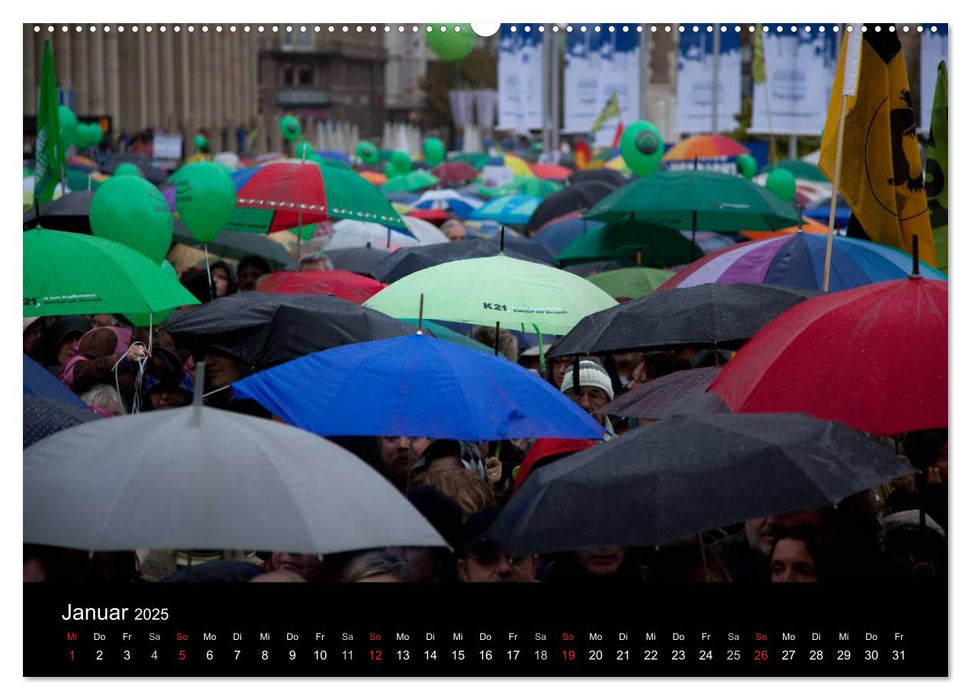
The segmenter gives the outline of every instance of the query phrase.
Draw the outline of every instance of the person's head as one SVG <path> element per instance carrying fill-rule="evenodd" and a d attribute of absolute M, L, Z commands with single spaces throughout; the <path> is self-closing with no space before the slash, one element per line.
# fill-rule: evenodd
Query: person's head
<path fill-rule="evenodd" d="M 124 414 L 126 412 L 121 398 L 115 388 L 105 384 L 96 384 L 87 391 L 80 395 L 81 400 L 93 407 L 101 409 L 115 416 Z"/>
<path fill-rule="evenodd" d="M 289 571 L 295 573 L 304 578 L 306 578 L 309 573 L 319 563 L 319 556 L 312 554 L 305 554 L 282 552 L 273 552 L 271 556 L 269 570 L 276 571 Z"/>
<path fill-rule="evenodd" d="M 516 362 L 523 367 L 538 374 L 540 365 L 539 349 L 538 345 L 533 347 L 528 348 L 520 352 Z"/>
<path fill-rule="evenodd" d="M 586 548 L 573 551 L 574 555 L 581 567 L 594 576 L 608 576 L 617 572 L 623 564 L 629 547 L 611 546 L 606 547 Z"/>
<path fill-rule="evenodd" d="M 464 535 L 465 540 L 462 553 L 457 562 L 459 578 L 463 581 L 475 583 L 490 582 L 535 582 L 539 556 L 534 554 L 513 558 L 489 536 L 489 531 L 502 509 L 497 506 L 490 506 L 470 516 L 465 526 Z"/>
<path fill-rule="evenodd" d="M 403 560 L 388 550 L 372 550 L 360 554 L 355 557 L 345 566 L 342 576 L 342 581 L 346 583 L 358 582 L 402 583 L 406 581 L 405 576 L 406 566 Z"/>
<path fill-rule="evenodd" d="M 915 431 L 908 434 L 904 441 L 904 449 L 909 462 L 926 477 L 928 470 L 933 469 L 937 470 L 941 483 L 946 484 L 948 480 L 948 433 L 947 429 L 935 430 Z"/>
<path fill-rule="evenodd" d="M 409 477 L 409 468 L 414 465 L 414 461 L 421 455 L 431 442 L 429 438 L 411 438 L 403 436 L 383 436 L 378 438 L 382 462 L 385 476 L 403 491 Z"/>
<path fill-rule="evenodd" d="M 476 512 L 496 503 L 493 489 L 481 478 L 470 472 L 465 468 L 457 451 L 453 453 L 445 453 L 428 460 L 427 467 L 413 476 L 412 483 L 415 487 L 432 486 L 458 504 L 462 510 L 463 518 L 467 518 Z M 444 441 L 436 441 L 428 450 L 434 449 L 436 443 Z M 428 458 L 427 451 L 423 458 Z"/>
<path fill-rule="evenodd" d="M 591 415 L 599 414 L 601 410 L 614 396 L 612 384 L 608 373 L 599 365 L 592 361 L 580 361 L 579 386 L 574 387 L 574 378 L 572 369 L 567 371 L 560 388 L 562 392 L 570 398 Z"/>
<path fill-rule="evenodd" d="M 815 525 L 804 523 L 781 534 L 772 549 L 770 557 L 772 582 L 815 582 L 831 580 L 834 574 L 833 567 L 836 549 L 836 540 L 831 534 Z"/>
<path fill-rule="evenodd" d="M 221 260 L 215 262 L 210 265 L 210 272 L 212 280 L 213 294 L 215 298 L 223 297 L 236 291 L 235 281 L 233 279 L 232 270 L 228 264 Z"/>
<path fill-rule="evenodd" d="M 467 234 L 467 230 L 464 224 L 457 219 L 451 219 L 442 224 L 440 229 L 445 235 L 449 242 L 458 242 L 464 240 Z"/>
<path fill-rule="evenodd" d="M 108 314 L 95 314 L 91 316 L 92 327 L 118 326 L 118 320 L 114 315 Z"/>
<path fill-rule="evenodd" d="M 280 569 L 265 572 L 257 575 L 250 579 L 248 583 L 307 583 L 306 579 L 300 574 L 292 570 L 286 569 Z"/>
<path fill-rule="evenodd" d="M 746 521 L 744 528 L 749 546 L 767 558 L 771 555 L 772 548 L 781 533 L 804 523 L 819 525 L 821 516 L 819 509 L 808 509 L 790 513 L 757 518 Z"/>
<path fill-rule="evenodd" d="M 516 362 L 518 357 L 518 340 L 510 331 L 503 329 L 498 329 L 498 343 L 500 355 L 505 357 L 511 361 Z M 490 348 L 495 348 L 496 343 L 497 331 L 495 327 L 485 326 L 474 326 L 470 333 L 470 337 L 475 340 Z"/>
<path fill-rule="evenodd" d="M 182 360 L 176 352 L 166 347 L 155 345 L 143 382 L 143 390 L 147 396 L 153 410 L 159 410 L 178 407 L 187 405 L 191 400 L 194 389 L 194 384 L 191 375 L 185 371 Z"/>
<path fill-rule="evenodd" d="M 92 324 L 88 319 L 80 316 L 64 316 L 54 322 L 50 334 L 53 341 L 53 352 L 52 363 L 62 367 L 76 352 L 75 346 L 82 337 L 92 329 Z"/>
<path fill-rule="evenodd" d="M 190 269 L 181 276 L 179 282 L 187 291 L 201 303 L 209 302 L 213 298 L 215 298 L 214 290 L 210 287 L 208 273 L 203 269 Z M 192 308 L 190 305 L 184 308 Z"/>
<path fill-rule="evenodd" d="M 325 254 L 318 252 L 311 252 L 300 257 L 299 266 L 300 271 L 327 270 L 334 270 L 333 264 Z"/>
<path fill-rule="evenodd" d="M 571 370 L 573 363 L 573 357 L 558 357 L 556 358 L 548 358 L 546 363 L 547 371 L 547 379 L 553 386 L 559 390 L 568 371 Z"/>
<path fill-rule="evenodd" d="M 41 347 L 44 336 L 45 326 L 41 318 L 35 317 L 23 318 L 23 353 L 35 359 L 39 353 L 38 351 Z"/>
<path fill-rule="evenodd" d="M 204 355 L 205 369 L 212 389 L 222 388 L 242 379 L 246 374 L 241 362 L 231 357 L 211 350 Z"/>
<path fill-rule="evenodd" d="M 251 291 L 255 290 L 259 279 L 262 275 L 271 273 L 271 268 L 268 262 L 260 256 L 254 255 L 248 255 L 241 258 L 237 266 L 237 282 L 239 291 Z"/>

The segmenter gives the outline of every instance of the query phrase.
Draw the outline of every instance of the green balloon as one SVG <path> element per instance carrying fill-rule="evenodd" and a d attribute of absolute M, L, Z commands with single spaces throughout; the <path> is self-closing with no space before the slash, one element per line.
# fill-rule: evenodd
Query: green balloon
<path fill-rule="evenodd" d="M 438 57 L 446 61 L 457 61 L 466 57 L 474 48 L 476 41 L 476 35 L 469 24 L 450 25 L 432 24 L 432 31 L 426 33 L 428 46 Z M 459 32 L 454 31 L 456 26 L 460 28 Z"/>
<path fill-rule="evenodd" d="M 124 315 L 135 328 L 148 327 L 150 324 L 157 325 L 166 321 L 169 317 L 174 309 L 169 309 L 152 314 L 144 313 L 131 313 Z M 178 275 L 175 269 L 167 260 L 163 260 L 160 266 L 163 270 L 171 275 L 174 279 L 178 280 Z"/>
<path fill-rule="evenodd" d="M 427 162 L 430 167 L 434 167 L 439 164 L 444 160 L 446 153 L 445 144 L 438 138 L 433 137 L 425 140 L 423 144 L 423 153 Z"/>
<path fill-rule="evenodd" d="M 194 144 L 197 150 L 203 150 L 208 148 L 209 144 L 207 138 L 202 134 L 200 133 L 195 135 L 194 140 Z"/>
<path fill-rule="evenodd" d="M 97 122 L 94 122 L 82 125 L 83 131 L 85 135 L 85 144 L 83 147 L 91 146 L 100 143 L 104 135 L 102 128 Z"/>
<path fill-rule="evenodd" d="M 789 202 L 795 197 L 796 189 L 795 175 L 792 172 L 784 168 L 777 167 L 770 172 L 766 181 L 766 188 L 785 202 Z"/>
<path fill-rule="evenodd" d="M 236 190 L 232 179 L 227 172 L 217 165 L 209 162 L 198 162 L 183 167 L 175 175 L 176 210 L 186 227 L 198 241 L 206 243 L 212 242 L 227 225 L 233 213 L 236 203 Z"/>
<path fill-rule="evenodd" d="M 403 175 L 411 171 L 412 165 L 411 159 L 409 155 L 403 151 L 398 150 L 392 153 L 390 159 L 390 164 L 394 167 L 396 174 Z"/>
<path fill-rule="evenodd" d="M 358 146 L 356 150 L 357 157 L 365 164 L 376 164 L 379 159 L 378 149 L 371 143 L 367 141 L 362 141 Z"/>
<path fill-rule="evenodd" d="M 293 229 L 297 236 L 303 241 L 308 241 L 313 238 L 316 230 L 316 224 L 311 224 Z"/>
<path fill-rule="evenodd" d="M 280 122 L 280 129 L 284 138 L 289 141 L 295 141 L 301 136 L 301 129 L 299 120 L 295 117 L 291 115 L 285 115 Z"/>
<path fill-rule="evenodd" d="M 85 123 L 79 123 L 76 132 L 75 144 L 78 148 L 82 149 L 86 148 L 93 143 L 90 132 L 88 128 L 89 125 Z"/>
<path fill-rule="evenodd" d="M 389 179 L 397 176 L 400 174 L 391 162 L 388 162 L 385 167 L 384 173 Z"/>
<path fill-rule="evenodd" d="M 89 213 L 90 226 L 94 235 L 126 245 L 140 252 L 159 265 L 171 247 L 173 224 L 168 205 L 162 193 L 144 178 L 129 176 L 116 176 L 105 181 L 97 190 L 91 202 Z"/>
<path fill-rule="evenodd" d="M 751 179 L 756 174 L 757 168 L 757 161 L 750 155 L 744 154 L 737 157 L 735 161 L 738 172 L 746 179 Z"/>
<path fill-rule="evenodd" d="M 136 164 L 126 162 L 118 165 L 114 172 L 114 176 L 125 176 L 144 177 L 141 171 Z"/>
<path fill-rule="evenodd" d="M 77 139 L 78 124 L 78 120 L 74 112 L 64 105 L 58 105 L 59 119 L 59 124 L 62 141 L 68 145 L 75 144 Z"/>
<path fill-rule="evenodd" d="M 659 167 L 664 153 L 663 138 L 657 128 L 649 122 L 641 120 L 633 122 L 625 128 L 621 136 L 620 149 L 623 160 L 627 166 L 632 172 L 640 177 L 646 177 L 650 175 Z"/>

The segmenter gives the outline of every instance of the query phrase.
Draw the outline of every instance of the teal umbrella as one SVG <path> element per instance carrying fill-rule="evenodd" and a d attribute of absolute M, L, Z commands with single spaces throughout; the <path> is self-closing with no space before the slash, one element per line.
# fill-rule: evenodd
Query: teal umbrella
<path fill-rule="evenodd" d="M 700 249 L 676 230 L 656 224 L 636 220 L 609 224 L 580 235 L 568 244 L 556 257 L 556 261 L 563 266 L 574 265 L 605 260 L 631 260 L 643 265 L 666 266 L 690 263 L 702 255 Z"/>
<path fill-rule="evenodd" d="M 439 182 L 438 178 L 426 171 L 419 170 L 410 172 L 406 174 L 393 177 L 381 186 L 381 191 L 386 193 L 397 192 L 413 192 L 429 188 L 435 186 Z"/>
<path fill-rule="evenodd" d="M 509 225 L 525 225 L 539 204 L 542 200 L 538 197 L 526 195 L 505 195 L 489 201 L 477 209 L 473 210 L 468 218 L 475 220 L 489 220 Z"/>

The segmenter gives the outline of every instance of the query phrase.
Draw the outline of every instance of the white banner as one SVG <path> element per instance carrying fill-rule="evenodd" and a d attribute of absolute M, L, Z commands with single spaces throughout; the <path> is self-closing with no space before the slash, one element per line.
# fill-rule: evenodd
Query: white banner
<path fill-rule="evenodd" d="M 474 119 L 473 112 L 476 98 L 475 91 L 467 90 L 451 90 L 449 93 L 450 104 L 454 127 L 461 128 L 474 123 Z"/>
<path fill-rule="evenodd" d="M 830 92 L 834 78 L 838 47 L 838 37 L 831 31 L 819 31 L 818 27 L 807 33 L 802 27 L 793 34 L 786 25 L 784 32 L 777 32 L 774 27 L 763 34 L 765 64 L 767 81 L 760 85 L 753 85 L 753 113 L 751 133 L 792 134 L 818 136 L 824 128 Z"/>
<path fill-rule="evenodd" d="M 515 25 L 503 24 L 500 29 L 500 42 L 498 64 L 498 130 L 514 130 L 521 133 L 527 132 L 531 129 L 541 129 L 543 124 L 543 56 L 542 33 L 538 31 L 538 25 Z M 529 32 L 525 31 L 526 26 L 530 28 Z"/>
<path fill-rule="evenodd" d="M 608 118 L 594 136 L 594 145 L 608 146 L 612 143 L 619 120 L 628 125 L 640 117 L 640 65 L 639 36 L 635 26 L 630 26 L 627 33 L 620 24 L 614 32 L 573 32 L 568 34 L 563 78 L 564 108 L 564 128 L 567 132 L 587 134 L 606 105 L 612 92 L 616 93 L 621 115 Z"/>
<path fill-rule="evenodd" d="M 921 37 L 920 62 L 920 131 L 925 133 L 929 132 L 934 93 L 937 80 L 938 64 L 944 60 L 950 70 L 950 64 L 948 60 L 948 24 L 941 23 L 933 25 L 925 24 Z M 937 28 L 936 32 L 929 31 L 932 26 Z"/>
<path fill-rule="evenodd" d="M 715 63 L 713 48 L 714 34 L 706 31 L 707 24 L 687 26 L 679 38 L 677 86 L 677 123 L 679 132 L 689 134 L 712 133 L 712 98 Z M 718 62 L 718 111 L 716 132 L 733 131 L 737 126 L 735 115 L 741 112 L 741 66 L 740 35 L 733 31 L 726 31 L 719 35 L 720 48 Z"/>
<path fill-rule="evenodd" d="M 481 127 L 490 129 L 496 124 L 497 91 L 493 90 L 475 90 L 476 108 L 476 123 Z"/>
<path fill-rule="evenodd" d="M 179 134 L 166 134 L 156 131 L 153 135 L 153 158 L 160 159 L 169 159 L 180 160 L 182 157 L 182 136 Z"/>

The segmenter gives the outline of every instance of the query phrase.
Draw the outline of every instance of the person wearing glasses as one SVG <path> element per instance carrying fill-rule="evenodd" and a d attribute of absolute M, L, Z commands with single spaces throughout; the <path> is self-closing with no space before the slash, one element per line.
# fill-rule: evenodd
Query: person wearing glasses
<path fill-rule="evenodd" d="M 465 525 L 463 551 L 457 561 L 458 575 L 461 581 L 476 583 L 495 582 L 536 582 L 536 573 L 540 558 L 535 554 L 518 557 L 512 557 L 490 537 L 489 531 L 502 509 L 497 506 L 488 506 L 469 517 Z"/>
<path fill-rule="evenodd" d="M 615 397 L 610 377 L 606 371 L 594 361 L 584 360 L 579 363 L 579 388 L 574 388 L 574 373 L 572 369 L 566 372 L 561 385 L 561 392 L 568 396 L 603 426 L 607 440 L 615 436 L 616 432 L 608 417 L 599 411 Z"/>

